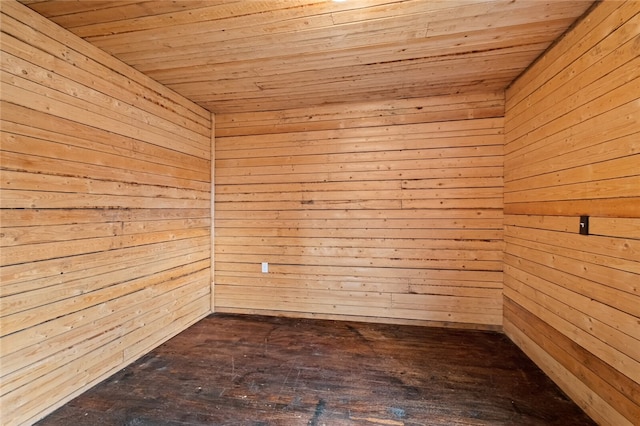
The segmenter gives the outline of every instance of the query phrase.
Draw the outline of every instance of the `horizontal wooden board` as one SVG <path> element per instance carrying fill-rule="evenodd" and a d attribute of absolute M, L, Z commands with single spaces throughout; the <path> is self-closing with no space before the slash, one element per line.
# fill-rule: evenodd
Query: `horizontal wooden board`
<path fill-rule="evenodd" d="M 270 112 L 240 113 L 220 116 L 216 123 L 216 133 L 227 141 L 238 141 L 238 149 L 242 149 L 252 138 L 241 138 L 227 139 L 228 137 L 254 135 L 272 135 L 270 139 L 262 138 L 260 140 L 280 141 L 285 142 L 287 134 L 281 131 L 296 132 L 304 132 L 309 139 L 333 139 L 334 134 L 342 134 L 340 147 L 355 149 L 365 142 L 383 141 L 384 137 L 369 137 L 362 141 L 361 133 L 367 135 L 367 127 L 385 125 L 407 125 L 414 124 L 418 127 L 425 127 L 430 122 L 440 122 L 441 127 L 447 128 L 446 122 L 438 120 L 443 117 L 449 121 L 457 117 L 460 120 L 502 117 L 504 113 L 504 95 L 501 91 L 492 93 L 475 93 L 462 96 L 436 96 L 429 98 L 416 98 L 402 101 L 388 100 L 383 103 L 377 102 L 360 102 L 344 105 L 324 105 L 315 107 L 313 113 L 309 114 L 308 109 L 287 109 L 274 114 Z M 362 142 L 357 145 L 347 144 L 347 138 Z M 405 139 L 406 146 L 411 146 L 412 139 L 409 134 Z M 310 145 L 309 149 L 323 149 L 323 145 Z M 455 136 L 456 132 L 451 127 L 446 135 Z M 221 147 L 221 154 L 226 155 L 222 151 L 233 147 Z M 387 114 L 390 109 L 394 114 Z M 499 127 L 496 132 L 502 133 Z M 437 134 L 444 135 L 441 130 Z M 466 140 L 460 137 L 460 142 Z M 456 140 L 452 140 L 452 147 Z"/>
<path fill-rule="evenodd" d="M 36 111 L 3 101 L 0 105 L 3 109 L 3 128 L 8 132 L 40 139 L 46 139 L 100 152 L 132 155 L 134 152 L 138 159 L 144 159 L 151 162 L 172 166 L 188 163 L 193 164 L 193 168 L 197 170 L 209 163 L 209 159 L 205 159 L 179 152 L 171 147 L 161 147 L 156 144 L 129 137 L 117 135 L 98 128 Z"/>

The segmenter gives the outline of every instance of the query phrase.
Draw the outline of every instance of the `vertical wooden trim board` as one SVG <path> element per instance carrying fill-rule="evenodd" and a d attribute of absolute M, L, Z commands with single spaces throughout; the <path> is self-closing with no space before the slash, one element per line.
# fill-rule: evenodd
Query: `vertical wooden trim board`
<path fill-rule="evenodd" d="M 210 303 L 210 311 L 211 313 L 215 312 L 215 235 L 214 231 L 215 219 L 215 180 L 214 182 L 215 174 L 215 115 L 212 113 L 210 118 L 211 122 L 210 129 L 211 129 L 210 162 L 210 181 L 211 185 L 210 190 L 210 228 L 210 294 L 211 298 Z"/>
<path fill-rule="evenodd" d="M 640 1 L 605 2 L 599 4 L 507 90 L 505 124 L 505 195 L 504 329 L 506 333 L 600 425 L 637 425 L 640 417 L 640 227 Z M 579 235 L 580 216 L 589 216 L 589 235 Z"/>
<path fill-rule="evenodd" d="M 481 93 L 473 95 L 354 104 L 270 112 L 217 115 L 215 156 L 216 312 L 248 313 L 500 329 L 502 320 L 503 184 L 503 93 Z M 262 272 L 262 263 L 268 263 L 268 272 Z"/>
<path fill-rule="evenodd" d="M 208 314 L 211 301 L 211 116 L 208 112 L 140 74 L 16 2 L 2 0 L 1 6 L 1 176 L 0 367 L 0 409 L 3 425 L 30 424 Z"/>

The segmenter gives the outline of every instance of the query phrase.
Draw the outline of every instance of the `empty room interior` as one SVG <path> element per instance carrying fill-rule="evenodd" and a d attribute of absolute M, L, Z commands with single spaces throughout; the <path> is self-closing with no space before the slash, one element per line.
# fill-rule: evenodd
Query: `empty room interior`
<path fill-rule="evenodd" d="M 117 0 L 1 0 L 0 423 L 9 426 L 34 424 L 83 425 L 423 425 L 558 424 L 640 425 L 640 1 L 444 0 Z"/>

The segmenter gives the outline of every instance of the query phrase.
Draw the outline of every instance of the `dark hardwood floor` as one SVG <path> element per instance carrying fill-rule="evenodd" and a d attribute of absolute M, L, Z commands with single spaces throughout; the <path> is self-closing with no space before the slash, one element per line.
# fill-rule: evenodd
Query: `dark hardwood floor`
<path fill-rule="evenodd" d="M 38 425 L 253 425 L 563 425 L 588 425 L 593 424 L 508 338 L 500 333 L 405 326 L 252 316 L 212 315 L 43 419 Z"/>

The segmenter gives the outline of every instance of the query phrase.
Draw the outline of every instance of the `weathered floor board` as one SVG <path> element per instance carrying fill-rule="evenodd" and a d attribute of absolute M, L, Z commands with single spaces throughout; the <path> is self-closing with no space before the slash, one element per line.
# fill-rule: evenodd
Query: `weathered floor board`
<path fill-rule="evenodd" d="M 553 425 L 588 425 L 592 423 L 509 339 L 500 333 L 392 325 L 218 314 L 208 317 L 48 416 L 38 425 L 394 425 L 478 425 L 482 424 Z"/>

